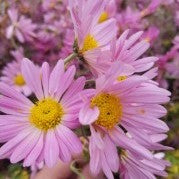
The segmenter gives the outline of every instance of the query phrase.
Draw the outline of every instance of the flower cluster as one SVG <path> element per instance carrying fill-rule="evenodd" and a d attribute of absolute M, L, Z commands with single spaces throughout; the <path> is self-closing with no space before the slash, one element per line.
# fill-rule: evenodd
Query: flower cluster
<path fill-rule="evenodd" d="M 40 165 L 55 166 L 59 160 L 63 162 L 73 161 L 75 157 L 87 153 L 89 157 L 88 161 L 91 175 L 95 177 L 102 173 L 109 179 L 113 179 L 116 172 L 120 178 L 129 179 L 151 179 L 157 176 L 167 177 L 166 167 L 170 166 L 170 162 L 163 158 L 161 151 L 174 149 L 160 142 L 166 139 L 169 128 L 165 122 L 160 119 L 166 115 L 167 111 L 163 105 L 170 101 L 171 92 L 167 90 L 168 85 L 165 74 L 175 79 L 174 85 L 177 89 L 179 72 L 179 36 L 174 37 L 172 47 L 167 51 L 160 50 L 163 44 L 154 42 L 162 38 L 162 30 L 154 25 L 155 19 L 149 19 L 155 13 L 160 13 L 164 11 L 158 10 L 160 6 L 165 9 L 169 6 L 179 6 L 174 2 L 157 0 L 132 2 L 128 4 L 117 0 L 49 0 L 29 2 L 21 0 L 17 2 L 12 0 L 0 4 L 3 10 L 0 15 L 1 31 L 0 58 L 2 58 L 2 68 L 0 82 L 0 140 L 3 144 L 0 148 L 0 159 L 9 159 L 11 163 L 23 162 L 23 167 L 35 168 Z M 178 22 L 178 10 L 175 9 L 176 16 L 174 21 Z M 168 49 L 167 43 L 163 45 Z M 151 45 L 154 50 L 149 50 Z"/>

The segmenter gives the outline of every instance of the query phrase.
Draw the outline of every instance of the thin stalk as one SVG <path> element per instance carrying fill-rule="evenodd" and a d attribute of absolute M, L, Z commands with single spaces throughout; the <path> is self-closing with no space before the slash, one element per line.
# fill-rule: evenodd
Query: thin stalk
<path fill-rule="evenodd" d="M 77 57 L 77 53 L 73 53 L 69 55 L 69 56 L 64 59 L 64 63 L 67 64 L 68 63 L 76 57 Z"/>

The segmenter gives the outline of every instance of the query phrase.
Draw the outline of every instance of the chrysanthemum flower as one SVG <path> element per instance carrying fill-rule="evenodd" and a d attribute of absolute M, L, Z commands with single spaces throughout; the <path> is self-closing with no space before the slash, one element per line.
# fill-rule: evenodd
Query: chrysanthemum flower
<path fill-rule="evenodd" d="M 119 165 L 118 157 L 116 146 L 130 151 L 138 156 L 150 159 L 154 157 L 147 149 L 130 137 L 126 136 L 126 130 L 129 134 L 133 131 L 125 126 L 130 126 L 139 132 L 142 130 L 147 130 L 154 134 L 168 132 L 168 126 L 157 118 L 166 111 L 159 105 L 162 103 L 168 102 L 170 93 L 167 91 L 158 87 L 153 84 L 148 82 L 148 78 L 145 76 L 132 75 L 135 69 L 130 66 L 117 62 L 111 67 L 107 73 L 96 80 L 96 89 L 88 91 L 88 97 L 82 93 L 81 95 L 84 101 L 84 104 L 79 114 L 79 119 L 82 124 L 86 125 L 90 125 L 91 132 L 90 143 L 90 147 L 89 145 L 91 159 L 90 160 L 90 166 L 92 174 L 97 174 L 102 169 L 105 174 L 108 178 L 113 178 L 112 171 L 117 172 Z"/>
<path fill-rule="evenodd" d="M 124 179 L 136 179 L 140 178 L 145 179 L 156 179 L 155 175 L 166 177 L 167 175 L 168 174 L 164 171 L 167 166 L 171 166 L 169 162 L 162 159 L 158 158 L 157 154 L 155 154 L 153 159 L 149 160 L 150 159 L 142 159 L 138 158 L 134 155 L 127 151 L 124 151 L 120 156 L 120 166 L 119 171 L 120 169 L 120 177 Z"/>
<path fill-rule="evenodd" d="M 21 69 L 21 63 L 19 58 L 19 61 L 14 61 L 7 64 L 2 71 L 2 76 L 0 77 L 0 81 L 6 84 L 11 87 L 12 87 L 18 91 L 23 93 L 25 96 L 29 96 L 31 94 L 31 90 L 30 89 L 26 83 L 22 74 Z"/>
<path fill-rule="evenodd" d="M 137 72 L 143 72 L 149 70 L 154 64 L 158 59 L 158 58 L 154 56 L 144 57 L 140 58 L 148 49 L 150 46 L 149 42 L 146 40 L 139 40 L 143 33 L 144 32 L 140 31 L 128 37 L 129 31 L 130 30 L 126 30 L 119 38 L 120 39 L 116 40 L 114 39 L 111 44 L 111 52 L 112 56 L 111 59 L 114 63 L 114 61 L 119 61 L 130 65 L 134 67 L 136 73 Z"/>
<path fill-rule="evenodd" d="M 116 24 L 116 20 L 111 18 L 107 20 L 102 23 L 98 23 L 100 16 L 104 10 L 105 4 L 106 6 L 106 1 L 100 0 L 92 1 L 94 0 L 76 0 L 78 1 L 69 0 L 70 10 L 73 23 L 74 24 L 75 36 L 77 43 L 77 49 L 79 56 L 81 56 L 89 66 L 91 70 L 95 75 L 98 73 L 98 69 L 100 68 L 99 61 L 99 57 L 101 54 L 103 49 L 107 46 L 108 46 L 111 40 L 115 37 L 117 29 Z M 105 64 L 105 62 L 103 59 L 103 64 Z"/>
<path fill-rule="evenodd" d="M 85 81 L 83 76 L 74 81 L 75 67 L 71 66 L 67 71 L 64 71 L 64 64 L 63 60 L 59 60 L 51 73 L 49 71 L 49 66 L 47 62 L 43 63 L 41 70 L 37 69 L 33 63 L 27 59 L 24 59 L 22 63 L 22 74 L 27 84 L 35 94 L 37 98 L 37 101 L 31 101 L 23 95 L 5 84 L 1 83 L 0 88 L 1 97 L 0 98 L 0 111 L 6 114 L 0 116 L 0 142 L 6 142 L 0 149 L 0 158 L 10 158 L 11 163 L 15 163 L 24 160 L 23 165 L 28 166 L 45 161 L 46 166 L 53 167 L 59 159 L 65 162 L 71 160 L 71 154 L 80 153 L 82 148 L 81 143 L 77 136 L 73 133 L 71 129 L 76 128 L 79 124 L 77 119 L 79 111 L 81 107 L 81 102 L 79 98 L 78 93 L 82 91 Z"/>
<path fill-rule="evenodd" d="M 7 28 L 6 32 L 6 36 L 8 39 L 12 38 L 13 35 L 15 35 L 20 42 L 23 43 L 26 41 L 24 40 L 31 40 L 35 35 L 34 30 L 36 29 L 36 25 L 32 23 L 31 19 L 29 19 L 23 16 L 18 17 L 18 13 L 16 9 L 9 9 L 8 12 L 8 14 L 12 24 Z"/>

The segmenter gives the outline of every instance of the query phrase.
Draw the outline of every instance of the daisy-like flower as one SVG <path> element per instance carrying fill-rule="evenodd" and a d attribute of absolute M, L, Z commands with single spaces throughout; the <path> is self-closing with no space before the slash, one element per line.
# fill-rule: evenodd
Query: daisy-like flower
<path fill-rule="evenodd" d="M 0 81 L 15 89 L 19 92 L 23 93 L 25 96 L 29 96 L 31 94 L 31 90 L 30 89 L 26 83 L 22 74 L 21 69 L 21 63 L 22 59 L 19 59 L 19 61 L 14 61 L 7 64 L 2 71 L 2 76 L 0 77 Z"/>
<path fill-rule="evenodd" d="M 138 158 L 134 155 L 128 151 L 125 151 L 121 153 L 120 158 L 120 169 L 119 167 L 120 173 L 120 177 L 124 179 L 140 179 L 138 178 L 145 179 L 156 179 L 155 175 L 166 177 L 167 177 L 167 173 L 164 171 L 167 166 L 171 166 L 169 162 L 162 159 L 158 158 L 158 154 L 155 154 L 153 159 L 149 160 L 150 159 L 142 159 Z"/>
<path fill-rule="evenodd" d="M 105 174 L 108 178 L 113 178 L 112 171 L 117 173 L 119 166 L 119 161 L 116 146 L 128 150 L 138 156 L 148 159 L 153 159 L 153 155 L 144 147 L 126 134 L 126 130 L 129 134 L 132 130 L 126 126 L 131 126 L 139 132 L 142 130 L 148 130 L 152 133 L 163 133 L 168 131 L 167 125 L 157 118 L 163 113 L 163 108 L 159 105 L 162 103 L 168 102 L 170 93 L 167 91 L 158 87 L 151 83 L 148 83 L 149 79 L 145 76 L 132 75 L 134 70 L 131 66 L 117 62 L 113 64 L 107 73 L 96 80 L 96 89 L 87 91 L 88 95 L 81 93 L 81 97 L 84 99 L 84 104 L 79 114 L 79 119 L 82 124 L 86 125 L 90 125 L 91 133 L 89 148 L 90 152 L 90 165 L 91 171 L 95 176 L 102 169 Z"/>
<path fill-rule="evenodd" d="M 115 37 L 117 29 L 116 24 L 116 20 L 111 18 L 107 20 L 102 23 L 99 23 L 98 21 L 103 11 L 104 13 L 104 8 L 107 3 L 103 0 L 95 0 L 97 1 L 89 0 L 79 0 L 73 1 L 75 0 L 69 0 L 69 5 L 72 19 L 74 26 L 76 42 L 77 42 L 77 49 L 79 56 L 81 56 L 89 66 L 92 72 L 96 75 L 98 74 L 98 70 L 100 67 L 99 63 L 100 58 L 99 57 L 104 49 L 105 48 L 106 49 L 112 39 Z M 103 64 L 107 63 L 103 59 Z"/>
<path fill-rule="evenodd" d="M 111 44 L 111 54 L 112 54 L 111 58 L 112 62 L 117 61 L 119 61 L 130 65 L 135 68 L 135 72 L 143 72 L 149 70 L 159 58 L 152 56 L 148 57 L 144 57 L 140 58 L 148 49 L 150 46 L 148 40 L 144 39 L 145 40 L 140 40 L 141 37 L 143 33 L 143 31 L 140 31 L 128 37 L 129 33 L 129 30 L 127 30 L 116 40 L 114 39 Z"/>
<path fill-rule="evenodd" d="M 46 165 L 50 167 L 54 166 L 59 159 L 66 162 L 71 160 L 71 154 L 80 153 L 82 149 L 81 143 L 77 136 L 71 131 L 80 124 L 77 119 L 79 111 L 81 107 L 81 102 L 79 98 L 78 93 L 82 91 L 85 81 L 84 77 L 81 77 L 74 81 L 75 67 L 71 66 L 66 72 L 64 69 L 64 64 L 63 60 L 59 60 L 51 73 L 49 71 L 49 65 L 45 62 L 42 66 L 41 71 L 30 61 L 28 59 L 24 59 L 22 63 L 22 74 L 27 84 L 35 94 L 37 98 L 37 101 L 31 101 L 23 95 L 5 84 L 1 83 L 0 88 L 1 97 L 0 98 L 0 110 L 6 115 L 0 115 L 0 142 L 6 142 L 0 149 L 0 158 L 10 158 L 11 163 L 15 163 L 24 160 L 23 165 L 26 166 L 30 166 L 44 161 Z"/>
<path fill-rule="evenodd" d="M 35 36 L 34 30 L 36 29 L 36 25 L 32 23 L 31 19 L 29 19 L 23 16 L 18 17 L 18 13 L 16 9 L 9 9 L 8 12 L 8 14 L 12 24 L 7 28 L 6 32 L 6 36 L 8 39 L 12 38 L 13 35 L 15 35 L 20 42 L 23 43 L 26 41 L 24 40 L 31 40 L 33 36 L 34 38 Z"/>

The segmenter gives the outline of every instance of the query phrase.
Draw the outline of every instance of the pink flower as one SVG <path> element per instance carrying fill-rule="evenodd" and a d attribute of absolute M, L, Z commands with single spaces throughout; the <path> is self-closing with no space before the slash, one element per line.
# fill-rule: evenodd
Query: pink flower
<path fill-rule="evenodd" d="M 100 58 L 99 58 L 102 53 L 103 50 L 106 49 L 112 39 L 115 37 L 117 29 L 116 25 L 116 21 L 112 18 L 107 20 L 102 23 L 98 23 L 99 18 L 101 14 L 104 10 L 105 4 L 106 6 L 106 1 L 100 0 L 93 1 L 89 0 L 80 0 L 72 1 L 74 0 L 69 0 L 70 10 L 73 23 L 74 24 L 75 36 L 77 43 L 77 47 L 76 47 L 79 55 L 89 66 L 92 72 L 96 75 L 98 74 L 98 70 L 100 67 L 99 62 L 100 64 Z M 104 60 L 102 64 L 105 64 Z"/>
<path fill-rule="evenodd" d="M 82 125 L 90 125 L 91 133 L 89 149 L 90 151 L 90 165 L 91 171 L 95 176 L 102 169 L 105 174 L 108 178 L 113 178 L 112 171 L 117 172 L 119 165 L 118 157 L 116 146 L 130 151 L 140 157 L 152 160 L 153 156 L 148 149 L 143 146 L 132 137 L 128 137 L 125 132 L 126 131 L 130 134 L 135 130 L 139 133 L 143 130 L 144 135 L 148 132 L 151 134 L 158 134 L 167 132 L 169 129 L 167 125 L 162 121 L 158 119 L 160 117 L 164 115 L 166 111 L 160 104 L 168 102 L 170 93 L 166 90 L 159 88 L 155 84 L 149 83 L 147 76 L 142 76 L 132 75 L 135 69 L 120 62 L 118 62 L 113 64 L 106 74 L 100 77 L 96 81 L 96 89 L 90 90 L 85 90 L 81 94 L 84 104 L 79 113 L 79 119 Z M 148 144 L 151 144 L 155 146 L 156 141 L 150 142 L 151 138 L 148 138 Z"/>
<path fill-rule="evenodd" d="M 85 79 L 81 77 L 74 81 L 75 69 L 73 65 L 66 71 L 64 71 L 64 61 L 60 59 L 50 74 L 48 62 L 43 63 L 41 70 L 37 69 L 32 62 L 25 58 L 22 63 L 22 73 L 27 84 L 35 94 L 37 99 L 34 103 L 17 91 L 3 83 L 0 84 L 0 91 L 1 95 L 0 102 L 0 110 L 7 115 L 0 115 L 0 142 L 6 142 L 0 149 L 0 158 L 10 158 L 11 163 L 15 163 L 24 160 L 23 165 L 26 166 L 30 166 L 44 161 L 46 165 L 50 167 L 54 166 L 59 159 L 66 162 L 71 160 L 71 155 L 75 153 L 80 153 L 82 149 L 81 143 L 77 136 L 71 131 L 80 124 L 77 119 L 79 111 L 81 107 L 81 102 L 78 95 L 84 87 Z"/>
<path fill-rule="evenodd" d="M 22 74 L 21 69 L 21 63 L 22 59 L 21 58 L 21 62 L 19 58 L 19 61 L 14 61 L 7 64 L 2 71 L 2 76 L 0 77 L 0 81 L 15 89 L 19 92 L 22 92 L 25 96 L 29 96 L 31 94 L 31 90 L 30 89 L 26 83 Z"/>
<path fill-rule="evenodd" d="M 154 41 L 158 38 L 160 31 L 157 27 L 153 26 L 149 27 L 149 29 L 144 33 L 143 38 L 143 39 L 151 43 L 152 45 Z"/>
<path fill-rule="evenodd" d="M 154 158 L 149 160 L 150 159 L 141 159 L 137 157 L 133 154 L 125 150 L 123 154 L 121 154 L 120 161 L 120 177 L 124 179 L 136 179 L 140 178 L 145 179 L 154 179 L 156 178 L 155 175 L 166 177 L 167 177 L 167 173 L 164 171 L 167 166 L 171 166 L 169 162 L 162 159 L 158 159 L 156 154 L 155 156 L 154 154 Z"/>
<path fill-rule="evenodd" d="M 126 30 L 119 38 L 120 39 L 116 40 L 114 39 L 111 44 L 111 52 L 112 56 L 111 58 L 113 62 L 116 61 L 120 61 L 120 62 L 128 64 L 134 67 L 136 73 L 137 72 L 143 72 L 149 70 L 154 64 L 154 62 L 158 60 L 158 58 L 153 56 L 139 58 L 149 49 L 150 45 L 146 40 L 139 40 L 143 33 L 144 32 L 140 31 L 128 37 L 129 31 L 130 30 Z"/>
<path fill-rule="evenodd" d="M 34 30 L 36 29 L 36 25 L 32 23 L 31 19 L 26 18 L 23 16 L 18 17 L 18 13 L 17 10 L 13 9 L 9 9 L 11 10 L 8 10 L 8 14 L 12 24 L 7 28 L 6 32 L 6 36 L 8 39 L 12 38 L 13 35 L 15 35 L 20 42 L 23 43 L 26 41 L 24 40 L 31 40 L 35 35 Z"/>

